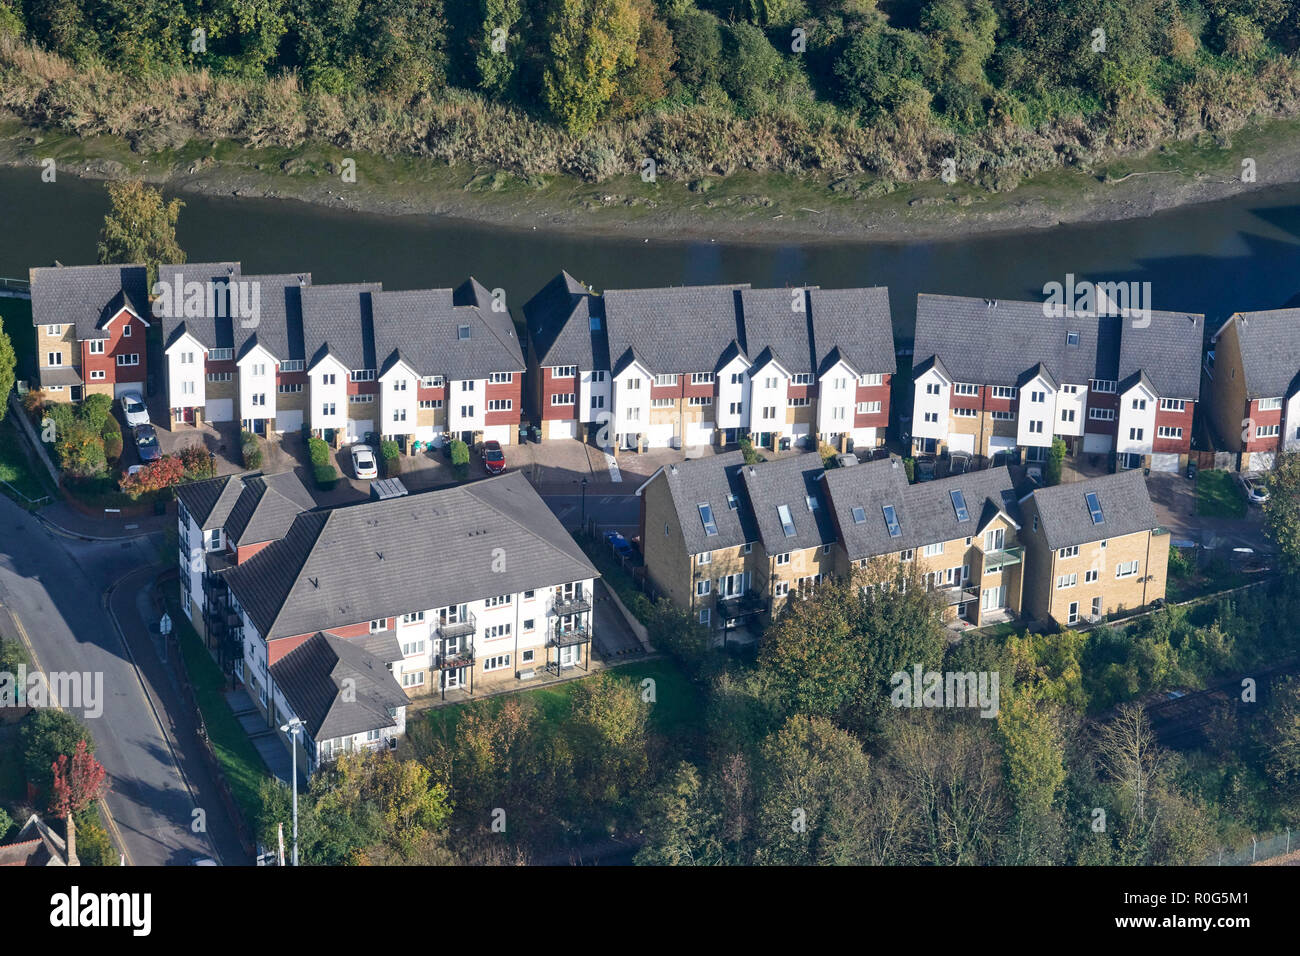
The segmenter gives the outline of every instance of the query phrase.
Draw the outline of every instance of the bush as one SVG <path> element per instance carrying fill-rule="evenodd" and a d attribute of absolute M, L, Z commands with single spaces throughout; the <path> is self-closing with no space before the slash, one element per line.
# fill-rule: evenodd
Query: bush
<path fill-rule="evenodd" d="M 910 483 L 914 481 L 915 467 L 915 462 L 913 458 L 909 457 L 904 459 L 904 464 L 907 480 Z"/>
<path fill-rule="evenodd" d="M 256 470 L 260 468 L 262 463 L 262 452 L 256 436 L 250 432 L 244 430 L 241 434 L 241 449 L 244 469 L 249 470 Z"/>
<path fill-rule="evenodd" d="M 754 448 L 752 440 L 749 436 L 742 436 L 738 442 L 745 464 L 752 465 L 757 463 L 762 460 L 761 457 Z"/>
<path fill-rule="evenodd" d="M 469 463 L 470 459 L 468 446 L 464 441 L 457 439 L 450 442 L 450 457 L 456 477 L 460 480 L 465 480 L 468 476 Z"/>
<path fill-rule="evenodd" d="M 1058 437 L 1053 439 L 1049 456 L 1045 465 L 1044 474 L 1045 483 L 1050 486 L 1059 484 L 1061 480 L 1063 464 L 1066 453 L 1066 446 L 1063 440 Z"/>
<path fill-rule="evenodd" d="M 105 421 L 101 429 L 101 436 L 104 444 L 105 456 L 109 462 L 115 464 L 120 459 L 123 449 L 123 438 L 120 426 L 115 418 L 109 416 Z"/>
<path fill-rule="evenodd" d="M 183 466 L 185 478 L 189 480 L 199 480 L 212 477 L 215 472 L 213 457 L 202 444 L 187 446 L 179 451 L 177 456 Z"/>
<path fill-rule="evenodd" d="M 81 813 L 73 815 L 76 828 L 76 849 L 79 862 L 84 866 L 112 866 L 118 864 L 119 858 L 105 829 L 101 824 L 97 805 L 93 805 Z"/>
<path fill-rule="evenodd" d="M 325 464 L 324 465 L 313 465 L 313 474 L 314 480 L 318 488 L 322 490 L 332 490 L 336 485 L 338 478 L 338 471 L 333 465 Z"/>
<path fill-rule="evenodd" d="M 143 495 L 171 487 L 181 482 L 185 476 L 184 467 L 180 458 L 167 455 L 147 465 L 140 471 L 132 475 L 125 476 L 120 483 L 121 491 L 136 500 Z"/>
<path fill-rule="evenodd" d="M 98 432 L 103 429 L 107 420 L 113 418 L 111 413 L 113 399 L 107 394 L 97 393 L 85 397 L 77 408 L 77 415 L 85 421 Z"/>
<path fill-rule="evenodd" d="M 392 458 L 385 457 L 383 460 L 383 474 L 385 478 L 399 477 L 403 470 L 403 460 L 400 455 Z"/>
<path fill-rule="evenodd" d="M 56 451 L 61 468 L 71 477 L 78 478 L 98 477 L 107 473 L 107 461 L 104 441 L 96 430 L 92 430 L 87 422 L 76 417 L 64 424 L 56 420 Z"/>
<path fill-rule="evenodd" d="M 380 454 L 383 459 L 388 460 L 395 459 L 400 456 L 400 449 L 396 441 L 390 440 L 386 440 L 380 443 Z"/>
<path fill-rule="evenodd" d="M 79 740 L 86 740 L 88 748 L 93 754 L 95 747 L 94 740 L 85 725 L 68 712 L 47 707 L 32 710 L 23 720 L 20 726 L 20 743 L 22 748 L 24 772 L 27 780 L 44 797 L 49 797 L 53 778 L 52 766 L 59 755 L 71 756 L 75 751 Z"/>
<path fill-rule="evenodd" d="M 23 407 L 27 414 L 34 420 L 38 420 L 45 407 L 45 401 L 46 397 L 44 391 L 40 389 L 31 389 L 23 396 L 22 403 Z"/>
<path fill-rule="evenodd" d="M 329 465 L 331 456 L 329 445 L 321 438 L 313 437 L 308 440 L 308 445 L 311 464 L 315 466 Z"/>

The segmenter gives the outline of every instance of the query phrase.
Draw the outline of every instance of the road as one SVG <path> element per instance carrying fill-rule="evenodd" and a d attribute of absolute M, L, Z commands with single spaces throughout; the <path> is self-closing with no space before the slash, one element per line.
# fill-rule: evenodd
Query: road
<path fill-rule="evenodd" d="M 102 674 L 103 699 L 98 717 L 72 705 L 67 709 L 85 719 L 97 743 L 96 755 L 107 771 L 106 819 L 111 837 L 131 865 L 185 865 L 200 857 L 212 857 L 227 863 L 245 863 L 233 826 L 221 807 L 188 727 L 193 722 L 158 660 L 141 611 L 145 587 L 153 574 L 146 569 L 159 560 L 160 537 L 144 537 L 128 541 L 82 542 L 56 535 L 6 498 L 0 497 L 0 598 L 39 670 Z M 195 806 L 203 806 L 207 831 L 192 832 Z M 120 581 L 113 593 L 113 609 L 123 629 L 120 635 L 108 610 L 107 592 Z"/>
<path fill-rule="evenodd" d="M 635 488 L 631 486 L 625 494 L 610 494 L 588 493 L 585 502 L 585 514 L 588 519 L 595 519 L 601 530 L 616 529 L 630 537 L 639 533 L 640 509 L 640 499 L 634 495 Z M 543 498 L 565 527 L 575 529 L 581 525 L 584 506 L 582 494 L 542 494 Z"/>

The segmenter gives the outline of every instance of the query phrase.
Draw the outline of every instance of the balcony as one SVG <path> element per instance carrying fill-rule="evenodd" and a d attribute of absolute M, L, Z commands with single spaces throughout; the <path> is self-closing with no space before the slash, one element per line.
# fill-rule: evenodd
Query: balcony
<path fill-rule="evenodd" d="M 576 589 L 572 596 L 557 595 L 552 606 L 552 614 L 558 616 L 566 616 L 591 611 L 591 602 L 589 597 L 583 593 L 581 589 Z"/>
<path fill-rule="evenodd" d="M 571 625 L 563 628 L 557 621 L 551 640 L 547 643 L 551 646 L 560 647 L 585 643 L 591 640 L 591 632 L 589 627 L 584 625 Z"/>
<path fill-rule="evenodd" d="M 1006 567 L 1020 564 L 1023 560 L 1023 547 L 1013 547 L 984 553 L 983 574 L 987 575 L 1001 572 Z"/>
<path fill-rule="evenodd" d="M 739 619 L 756 615 L 761 613 L 766 609 L 765 603 L 759 594 L 751 589 L 738 594 L 723 596 L 719 596 L 717 603 L 718 612 L 721 617 L 727 620 Z"/>
<path fill-rule="evenodd" d="M 440 670 L 455 669 L 473 665 L 475 658 L 473 642 L 466 642 L 465 645 L 454 651 L 440 651 L 435 657 L 435 668 Z"/>
<path fill-rule="evenodd" d="M 436 630 L 436 636 L 444 640 L 472 637 L 476 634 L 476 616 L 471 612 L 467 614 L 466 620 L 453 622 L 439 621 Z"/>
<path fill-rule="evenodd" d="M 944 587 L 934 589 L 947 607 L 953 607 L 966 603 L 979 600 L 978 592 L 974 589 L 957 587 Z"/>

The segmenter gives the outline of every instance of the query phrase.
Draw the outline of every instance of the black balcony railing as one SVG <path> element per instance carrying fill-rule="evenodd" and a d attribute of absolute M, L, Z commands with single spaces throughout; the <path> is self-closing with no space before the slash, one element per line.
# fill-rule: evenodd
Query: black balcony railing
<path fill-rule="evenodd" d="M 465 642 L 458 645 L 456 649 L 452 650 L 445 649 L 445 644 L 436 656 L 435 667 L 442 670 L 453 669 L 473 665 L 475 658 L 473 642 Z"/>
<path fill-rule="evenodd" d="M 717 603 L 720 616 L 726 619 L 737 619 L 762 613 L 766 609 L 762 597 L 752 590 L 747 590 L 737 594 L 720 596 Z"/>
<path fill-rule="evenodd" d="M 589 627 L 585 625 L 577 624 L 562 626 L 557 622 L 550 642 L 551 646 L 565 646 L 585 643 L 591 639 L 591 633 Z"/>
<path fill-rule="evenodd" d="M 552 613 L 557 616 L 566 616 L 591 611 L 591 602 L 589 596 L 585 595 L 581 590 L 577 590 L 572 596 L 557 596 L 552 607 Z"/>
<path fill-rule="evenodd" d="M 453 622 L 440 621 L 437 627 L 437 635 L 443 639 L 453 639 L 471 637 L 476 634 L 476 617 L 471 611 L 464 620 Z"/>

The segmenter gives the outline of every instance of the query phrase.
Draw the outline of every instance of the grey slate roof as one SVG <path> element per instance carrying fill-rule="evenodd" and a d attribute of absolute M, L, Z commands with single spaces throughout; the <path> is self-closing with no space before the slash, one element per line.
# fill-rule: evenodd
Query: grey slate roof
<path fill-rule="evenodd" d="M 301 291 L 303 343 L 307 369 L 311 368 L 327 354 L 333 355 L 348 369 L 377 369 L 372 312 L 373 296 L 382 290 L 378 282 L 312 286 Z"/>
<path fill-rule="evenodd" d="M 660 469 L 659 475 L 666 481 L 684 538 L 687 551 L 692 554 L 734 547 L 758 541 L 758 532 L 740 473 L 744 463 L 743 453 L 737 451 L 677 463 Z M 718 530 L 716 535 L 706 534 L 699 510 L 700 503 L 708 503 Z M 730 508 L 729 495 L 735 495 L 737 509 Z M 647 535 L 655 529 L 646 529 Z"/>
<path fill-rule="evenodd" d="M 540 366 L 575 365 L 582 369 L 609 369 L 609 351 L 604 325 L 604 301 L 563 270 L 522 307 L 533 352 Z"/>
<path fill-rule="evenodd" d="M 441 289 L 379 292 L 373 296 L 375 345 L 381 375 L 400 359 L 422 376 L 443 375 L 450 380 L 483 379 L 493 372 L 523 372 L 526 364 L 509 311 L 493 311 L 491 294 L 472 277 L 455 290 Z M 461 326 L 468 326 L 469 339 L 460 338 Z"/>
<path fill-rule="evenodd" d="M 1201 359 L 1204 347 L 1205 319 L 1201 314 L 1152 311 L 1147 318 L 1122 318 L 1118 378 L 1122 381 L 1139 372 L 1144 372 L 1160 397 L 1195 401 L 1199 398 Z"/>
<path fill-rule="evenodd" d="M 289 529 L 297 515 L 315 507 L 315 502 L 294 471 L 276 475 L 247 475 L 242 477 L 242 489 L 225 522 L 225 531 L 228 542 L 238 546 L 281 539 Z"/>
<path fill-rule="evenodd" d="M 1101 477 L 1037 489 L 1032 493 L 1048 546 L 1057 549 L 1154 529 L 1158 523 L 1142 471 L 1135 469 Z M 1102 523 L 1094 525 L 1085 497 L 1088 492 L 1095 492 L 1104 517 Z"/>
<path fill-rule="evenodd" d="M 321 741 L 396 726 L 396 718 L 389 716 L 389 710 L 405 706 L 409 701 L 384 661 L 352 642 L 329 633 L 316 633 L 271 666 L 270 672 L 296 715 L 303 720 L 312 740 Z M 345 680 L 354 693 L 341 695 Z"/>
<path fill-rule="evenodd" d="M 1300 309 L 1281 309 L 1267 311 L 1236 313 L 1216 334 L 1216 340 L 1228 323 L 1236 322 L 1248 399 L 1288 397 L 1300 386 Z"/>
<path fill-rule="evenodd" d="M 922 294 L 918 295 L 914 353 L 916 367 L 935 356 L 956 382 L 1010 386 L 1017 386 L 1023 373 L 1041 361 L 1061 384 L 1088 384 L 1090 379 L 1118 379 L 1118 317 L 1045 317 L 1042 303 Z M 1067 345 L 1067 332 L 1079 332 L 1079 345 Z"/>
<path fill-rule="evenodd" d="M 278 360 L 304 360 L 304 333 L 302 309 L 302 291 L 311 287 L 311 273 L 291 273 L 270 275 L 240 276 L 241 281 L 259 283 L 260 314 L 255 321 L 247 319 L 226 319 L 231 326 L 236 360 L 257 345 L 264 347 Z M 327 286 L 321 288 L 330 289 L 337 287 Z"/>
<path fill-rule="evenodd" d="M 172 286 L 172 307 L 163 310 L 161 298 L 154 306 L 165 313 L 158 316 L 164 349 L 168 348 L 178 339 L 188 333 L 207 348 L 234 348 L 227 294 L 223 287 L 228 280 L 240 276 L 240 263 L 236 261 L 227 262 L 171 264 L 159 265 L 159 282 Z M 213 300 L 211 312 L 205 300 L 204 315 L 187 317 L 184 313 L 185 290 L 188 285 L 196 282 L 203 285 L 206 297 L 210 283 Z M 216 313 L 219 308 L 225 317 L 218 319 Z"/>
<path fill-rule="evenodd" d="M 767 351 L 780 365 L 793 374 L 816 373 L 811 322 L 807 300 L 807 289 L 744 289 L 740 293 L 742 312 L 742 343 L 751 362 L 761 363 Z M 796 311 L 792 305 L 800 301 L 802 311 Z"/>
<path fill-rule="evenodd" d="M 818 375 L 823 374 L 836 363 L 835 351 L 859 374 L 893 374 L 897 369 L 888 292 L 886 287 L 826 290 L 814 287 L 808 291 L 808 306 L 811 319 Z"/>
<path fill-rule="evenodd" d="M 815 453 L 806 453 L 742 468 L 742 476 L 764 548 L 771 555 L 821 546 L 835 542 L 835 531 L 825 496 L 822 459 Z M 781 505 L 788 506 L 795 532 L 792 536 L 785 535 L 778 510 Z M 810 511 L 807 499 L 811 497 L 817 506 Z"/>
<path fill-rule="evenodd" d="M 33 325 L 75 325 L 77 339 L 95 339 L 108 337 L 102 325 L 125 306 L 130 308 L 147 323 L 154 324 L 149 308 L 146 266 L 133 264 L 123 265 L 55 266 L 29 269 L 32 300 Z"/>
<path fill-rule="evenodd" d="M 299 514 L 286 535 L 226 574 L 226 580 L 264 639 L 298 635 L 398 614 L 597 577 L 596 569 L 519 472 L 398 498 Z"/>
<path fill-rule="evenodd" d="M 988 469 L 930 482 L 908 484 L 902 461 L 890 458 L 826 472 L 827 494 L 849 558 L 853 560 L 979 535 L 990 520 L 1000 512 L 1020 524 L 1020 513 L 1011 476 L 1006 467 Z M 890 537 L 882 508 L 892 504 L 901 530 L 900 537 Z M 951 494 L 961 490 L 969 516 L 966 521 L 959 521 Z M 854 507 L 862 507 L 865 521 L 858 523 L 853 515 Z"/>
<path fill-rule="evenodd" d="M 634 359 L 656 374 L 715 371 L 719 358 L 731 342 L 743 340 L 739 300 L 739 290 L 750 288 L 747 284 L 605 291 L 603 298 L 612 371 L 617 374 Z"/>
<path fill-rule="evenodd" d="M 229 475 L 179 485 L 176 490 L 177 497 L 182 502 L 201 530 L 206 531 L 223 527 L 243 489 L 239 476 Z"/>
<path fill-rule="evenodd" d="M 83 384 L 82 378 L 73 366 L 62 366 L 58 367 L 41 367 L 39 371 L 40 383 L 42 387 L 57 386 L 74 386 Z"/>

